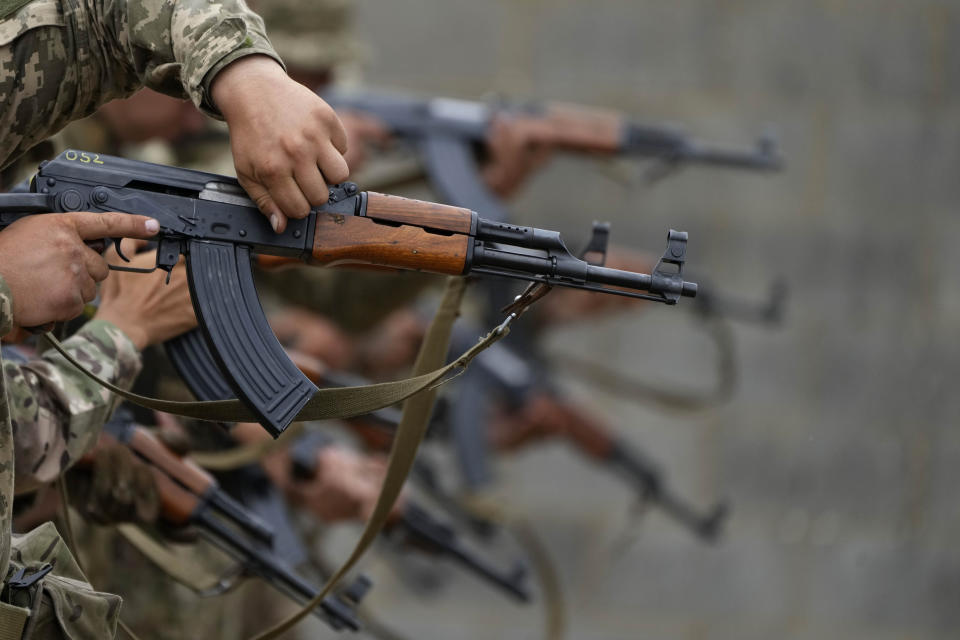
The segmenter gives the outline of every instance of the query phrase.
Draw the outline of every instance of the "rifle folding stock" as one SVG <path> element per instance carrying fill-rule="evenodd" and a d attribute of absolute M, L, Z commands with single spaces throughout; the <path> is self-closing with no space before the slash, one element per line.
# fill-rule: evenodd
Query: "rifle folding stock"
<path fill-rule="evenodd" d="M 253 283 L 251 257 L 257 253 L 322 265 L 363 264 L 457 275 L 487 273 L 548 284 L 643 298 L 671 304 L 696 294 L 696 285 L 682 280 L 686 233 L 670 231 L 667 251 L 653 274 L 639 274 L 591 265 L 571 255 L 557 232 L 488 221 L 469 210 L 360 191 L 354 183 L 331 187 L 329 201 L 302 220 L 291 220 L 283 234 L 276 234 L 235 180 L 213 174 L 69 150 L 40 167 L 29 194 L 0 194 L 0 228 L 25 215 L 47 211 L 116 211 L 148 215 L 160 221 L 156 267 L 169 272 L 185 254 L 194 309 L 215 358 L 237 396 L 247 404 L 270 434 L 278 437 L 317 390 L 286 355 L 266 321 Z"/>

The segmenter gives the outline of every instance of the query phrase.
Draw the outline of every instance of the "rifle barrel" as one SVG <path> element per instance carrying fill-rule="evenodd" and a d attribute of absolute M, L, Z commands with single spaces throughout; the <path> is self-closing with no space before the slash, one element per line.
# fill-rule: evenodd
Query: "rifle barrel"
<path fill-rule="evenodd" d="M 520 564 L 512 573 L 498 571 L 471 553 L 461 544 L 455 531 L 450 527 L 436 520 L 424 509 L 412 503 L 408 503 L 398 522 L 408 535 L 440 555 L 446 555 L 458 561 L 474 573 L 499 587 L 522 602 L 530 602 L 531 596 L 522 583 L 526 572 Z"/>
<path fill-rule="evenodd" d="M 209 539 L 220 548 L 243 564 L 246 569 L 263 578 L 270 584 L 295 601 L 304 604 L 315 597 L 319 593 L 319 589 L 299 575 L 273 554 L 272 550 L 266 549 L 240 536 L 216 517 L 205 511 L 195 515 L 195 522 Z M 348 628 L 355 631 L 360 630 L 360 625 L 353 611 L 337 598 L 326 597 L 313 613 L 330 623 L 334 629 Z"/>

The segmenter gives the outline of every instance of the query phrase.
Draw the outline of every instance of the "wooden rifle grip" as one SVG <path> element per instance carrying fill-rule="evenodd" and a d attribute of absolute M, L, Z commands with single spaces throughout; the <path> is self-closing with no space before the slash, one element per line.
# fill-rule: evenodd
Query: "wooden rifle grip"
<path fill-rule="evenodd" d="M 318 213 L 316 221 L 316 229 L 312 254 L 313 262 L 326 266 L 364 264 L 452 275 L 461 275 L 465 267 L 470 237 L 464 234 L 444 235 L 429 232 L 422 228 L 405 224 L 397 226 L 381 224 L 367 217 L 326 213 Z"/>
<path fill-rule="evenodd" d="M 185 486 L 195 494 L 201 495 L 216 483 L 214 479 L 204 470 L 191 460 L 179 456 L 172 451 L 150 431 L 139 426 L 134 428 L 129 444 L 130 448 L 148 461 L 150 465 L 159 469 Z"/>

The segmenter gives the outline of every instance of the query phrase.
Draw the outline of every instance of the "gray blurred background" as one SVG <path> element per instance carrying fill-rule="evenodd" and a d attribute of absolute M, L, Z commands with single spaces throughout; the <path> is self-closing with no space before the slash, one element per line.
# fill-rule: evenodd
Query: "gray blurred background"
<path fill-rule="evenodd" d="M 559 228 L 578 245 L 593 219 L 611 220 L 617 243 L 659 252 L 668 227 L 690 231 L 689 266 L 730 292 L 762 298 L 772 276 L 784 275 L 792 293 L 782 328 L 735 327 L 742 381 L 732 402 L 698 414 L 666 414 L 569 379 L 569 390 L 661 462 L 676 490 L 703 506 L 725 496 L 735 505 L 726 535 L 716 547 L 705 547 L 656 512 L 632 527 L 632 544 L 619 544 L 632 501 L 628 487 L 561 444 L 539 447 L 498 463 L 499 483 L 515 509 L 527 513 L 557 563 L 569 608 L 569 638 L 956 638 L 960 633 L 960 435 L 957 429 L 960 307 L 957 203 L 960 199 L 960 3 L 917 0 L 733 0 L 710 2 L 687 0 L 363 0 L 357 27 L 375 50 L 365 76 L 371 84 L 472 99 L 495 91 L 519 98 L 556 99 L 622 109 L 643 120 L 680 122 L 691 132 L 719 142 L 748 143 L 770 124 L 779 135 L 788 171 L 771 177 L 691 168 L 651 187 L 624 188 L 587 160 L 558 159 L 514 202 L 518 220 Z M 548 350 L 594 357 L 636 378 L 693 387 L 712 384 L 712 348 L 687 312 L 658 307 L 549 336 Z M 417 597 L 382 571 L 370 603 L 413 638 L 541 638 L 544 618 L 539 606 L 518 607 L 465 577 L 432 598 Z"/>

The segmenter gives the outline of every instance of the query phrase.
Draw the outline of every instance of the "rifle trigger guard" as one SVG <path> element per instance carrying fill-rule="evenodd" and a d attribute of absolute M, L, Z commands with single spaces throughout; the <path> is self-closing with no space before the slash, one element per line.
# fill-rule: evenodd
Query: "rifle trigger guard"
<path fill-rule="evenodd" d="M 127 266 L 108 264 L 108 269 L 114 271 L 133 273 L 138 273 L 147 274 L 156 271 L 158 267 L 148 268 L 126 267 Z"/>
<path fill-rule="evenodd" d="M 109 239 L 111 241 L 118 256 L 120 258 L 125 262 L 130 262 L 130 259 L 123 253 L 121 244 L 122 238 L 118 237 L 114 237 Z"/>

